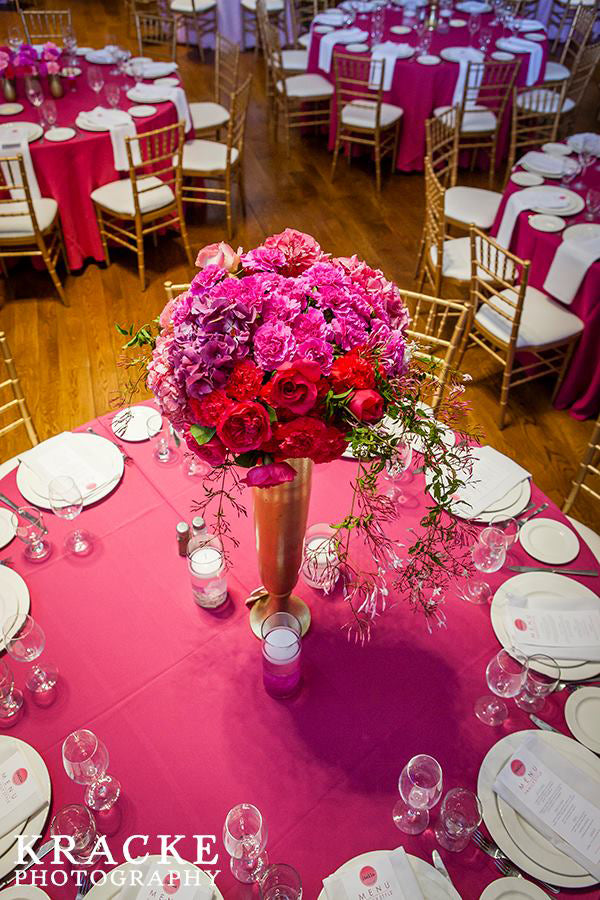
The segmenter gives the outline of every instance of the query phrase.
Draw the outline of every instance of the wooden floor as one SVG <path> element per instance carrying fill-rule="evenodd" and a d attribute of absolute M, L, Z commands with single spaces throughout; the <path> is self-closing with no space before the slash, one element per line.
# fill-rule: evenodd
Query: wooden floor
<path fill-rule="evenodd" d="M 53 292 L 49 277 L 22 264 L 16 271 L 14 288 L 21 299 L 7 301 L 0 311 L 0 328 L 6 330 L 40 436 L 44 438 L 110 410 L 111 397 L 118 391 L 120 373 L 118 362 L 122 340 L 113 323 L 142 323 L 157 315 L 164 303 L 163 281 L 189 281 L 193 273 L 187 267 L 182 247 L 176 237 L 166 237 L 156 250 L 149 242 L 146 254 L 150 285 L 143 295 L 139 290 L 134 254 L 114 250 L 112 265 L 106 270 L 92 263 L 80 274 L 68 278 L 66 290 L 72 306 L 64 308 Z M 358 254 L 406 289 L 414 287 L 413 274 L 423 211 L 423 178 L 419 175 L 386 174 L 380 200 L 375 194 L 372 173 L 367 163 L 340 164 L 333 185 L 329 177 L 331 159 L 323 140 L 293 137 L 291 155 L 268 133 L 263 88 L 263 67 L 251 51 L 243 55 L 243 68 L 255 73 L 248 127 L 246 160 L 247 220 L 239 223 L 233 244 L 249 248 L 288 226 L 312 233 L 326 250 L 336 255 Z M 470 351 L 464 364 L 475 380 L 470 392 L 473 419 L 483 427 L 488 442 L 529 469 L 540 488 L 561 504 L 591 432 L 592 422 L 580 422 L 550 406 L 551 382 L 539 381 L 516 389 L 512 395 L 510 425 L 501 433 L 496 426 L 500 383 L 498 373 L 478 351 Z M 122 0 L 70 0 L 80 45 L 102 46 L 109 35 L 116 34 L 122 43 L 133 47 L 127 33 Z M 179 60 L 189 99 L 208 99 L 212 88 L 211 57 L 203 65 L 182 47 Z M 222 239 L 225 225 L 220 211 L 193 212 L 188 222 L 193 248 Z M 574 510 L 574 514 L 600 532 L 600 511 L 582 499 Z M 591 88 L 580 126 L 594 127 L 599 91 Z M 0 443 L 0 459 L 6 459 L 25 446 L 14 439 Z M 4 34 L 15 14 L 0 12 L 0 33 Z"/>

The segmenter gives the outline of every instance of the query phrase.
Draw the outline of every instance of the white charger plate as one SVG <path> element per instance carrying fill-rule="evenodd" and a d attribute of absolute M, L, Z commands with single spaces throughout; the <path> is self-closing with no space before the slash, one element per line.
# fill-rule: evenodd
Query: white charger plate
<path fill-rule="evenodd" d="M 91 900 L 111 900 L 120 894 L 122 887 L 117 883 L 113 884 L 110 878 L 111 872 L 127 873 L 125 872 L 140 870 L 146 863 L 125 863 L 111 869 L 105 882 L 95 884 L 85 896 Z M 155 864 L 159 870 L 164 868 L 165 876 L 171 872 L 181 874 L 185 872 L 193 873 L 195 877 L 200 873 L 199 882 L 204 882 L 208 885 L 212 885 L 210 878 L 197 866 L 187 861 L 182 863 L 175 860 L 160 864 L 160 855 L 150 855 L 147 861 L 148 864 Z M 215 884 L 213 894 L 213 900 L 223 900 L 223 895 Z"/>
<path fill-rule="evenodd" d="M 24 110 L 24 106 L 20 103 L 8 103 L 0 104 L 0 115 L 4 116 L 7 115 L 15 115 L 20 113 Z"/>
<path fill-rule="evenodd" d="M 552 233 L 558 232 L 564 229 L 566 223 L 563 219 L 556 215 L 534 214 L 529 217 L 528 221 L 530 226 L 536 230 L 543 232 Z"/>
<path fill-rule="evenodd" d="M 0 142 L 6 143 L 10 143 L 11 139 L 16 141 L 25 138 L 30 143 L 40 138 L 43 134 L 43 128 L 38 123 L 24 122 L 8 122 L 0 124 Z"/>
<path fill-rule="evenodd" d="M 135 118 L 144 118 L 152 115 L 156 113 L 158 109 L 154 106 L 149 104 L 144 104 L 140 105 L 136 105 L 131 107 L 126 111 Z"/>
<path fill-rule="evenodd" d="M 543 33 L 528 33 L 525 35 L 525 39 L 535 42 L 542 42 L 546 40 L 546 35 Z"/>
<path fill-rule="evenodd" d="M 18 886 L 13 886 L 2 891 L 4 895 L 3 900 L 50 900 L 49 895 L 38 887 L 31 885 L 23 884 Z"/>
<path fill-rule="evenodd" d="M 576 241 L 600 237 L 600 224 L 592 223 L 577 223 L 579 224 L 572 225 L 565 229 L 563 236 L 563 240 Z"/>
<path fill-rule="evenodd" d="M 549 142 L 542 145 L 542 151 L 547 153 L 551 155 L 564 156 L 570 155 L 572 149 L 566 145 L 561 143 L 553 142 Z"/>
<path fill-rule="evenodd" d="M 5 735 L 0 735 L 0 759 L 4 760 L 17 750 L 21 752 L 30 766 L 43 792 L 44 803 L 39 812 L 23 822 L 15 831 L 4 836 L 0 841 L 0 878 L 10 874 L 18 863 L 17 834 L 31 835 L 43 833 L 44 826 L 49 812 L 51 796 L 51 784 L 47 768 L 42 758 L 34 748 L 22 740 Z"/>
<path fill-rule="evenodd" d="M 83 119 L 78 115 L 75 121 L 76 126 L 81 130 L 95 133 L 108 132 L 109 130 L 108 126 L 88 122 L 87 120 Z"/>
<path fill-rule="evenodd" d="M 509 594 L 522 596 L 527 602 L 525 608 L 534 609 L 564 609 L 566 597 L 573 604 L 573 608 L 589 605 L 589 601 L 598 602 L 598 597 L 593 591 L 568 576 L 546 572 L 533 572 L 515 575 L 503 583 L 494 594 L 490 609 L 491 624 L 498 640 L 505 649 L 510 650 L 513 643 L 505 625 L 505 615 L 509 600 Z M 565 681 L 584 680 L 600 674 L 600 663 L 584 660 L 563 660 L 556 658 L 561 670 L 560 678 Z M 531 665 L 534 670 L 547 674 L 553 674 L 542 665 L 536 663 Z"/>
<path fill-rule="evenodd" d="M 150 439 L 147 428 L 147 424 L 150 418 L 158 414 L 156 408 L 145 406 L 137 406 L 131 408 L 125 409 L 116 414 L 111 423 L 111 428 L 114 434 L 121 440 L 129 442 L 142 442 Z"/>
<path fill-rule="evenodd" d="M 458 894 L 446 878 L 439 873 L 435 868 L 418 857 L 407 853 L 407 858 L 413 870 L 422 893 L 424 900 L 457 900 Z M 388 857 L 390 851 L 382 850 L 376 850 L 361 854 L 341 865 L 333 874 L 341 874 L 355 863 L 376 864 L 378 858 Z M 325 890 L 323 888 L 318 896 L 317 900 L 326 900 Z"/>
<path fill-rule="evenodd" d="M 85 54 L 86 61 L 92 64 L 97 65 L 115 65 L 115 60 L 107 58 L 104 50 L 92 50 Z"/>
<path fill-rule="evenodd" d="M 77 56 L 87 56 L 87 54 L 93 52 L 95 48 L 87 47 L 78 47 L 75 52 Z"/>
<path fill-rule="evenodd" d="M 400 25 L 395 25 L 390 28 L 390 32 L 394 34 L 403 35 L 408 34 L 412 31 L 408 26 Z"/>
<path fill-rule="evenodd" d="M 76 130 L 70 127 L 59 127 L 50 129 L 45 134 L 45 139 L 52 142 L 64 142 L 69 140 L 76 136 Z"/>
<path fill-rule="evenodd" d="M 5 651 L 1 636 L 2 625 L 9 618 L 14 619 L 9 633 L 11 636 L 20 629 L 30 609 L 30 594 L 24 579 L 16 572 L 8 566 L 0 566 L 0 652 Z"/>
<path fill-rule="evenodd" d="M 577 740 L 596 754 L 600 754 L 600 687 L 580 687 L 570 695 L 564 709 L 567 725 Z"/>
<path fill-rule="evenodd" d="M 446 47 L 440 51 L 440 56 L 445 60 L 450 62 L 459 63 L 461 59 L 465 58 L 465 54 L 468 54 L 470 48 L 463 46 L 453 46 L 451 47 Z M 484 60 L 484 54 L 480 52 L 480 61 Z"/>
<path fill-rule="evenodd" d="M 432 66 L 441 63 L 441 58 L 436 55 L 428 55 L 423 55 L 416 58 L 416 62 L 422 65 L 428 66 Z"/>
<path fill-rule="evenodd" d="M 510 180 L 520 186 L 536 186 L 541 185 L 545 182 L 541 175 L 528 171 L 518 171 L 511 174 Z"/>
<path fill-rule="evenodd" d="M 141 104 L 156 103 L 166 102 L 168 98 L 163 92 L 162 94 L 159 86 L 154 94 L 148 93 L 148 96 L 138 93 L 135 87 L 133 87 L 126 92 L 127 98 L 133 102 Z M 153 87 L 148 85 L 145 87 Z"/>
<path fill-rule="evenodd" d="M 6 546 L 12 541 L 16 534 L 16 528 L 18 519 L 15 512 L 9 509 L 4 508 L 0 508 L 0 549 Z"/>
<path fill-rule="evenodd" d="M 548 564 L 559 565 L 568 563 L 575 559 L 579 553 L 580 543 L 576 533 L 567 524 L 553 519 L 542 517 L 535 517 L 523 525 L 519 533 L 519 542 L 529 555 L 535 559 Z"/>
<path fill-rule="evenodd" d="M 477 794 L 482 805 L 483 819 L 494 841 L 507 856 L 522 870 L 533 877 L 560 887 L 576 888 L 589 887 L 597 883 L 593 876 L 586 873 L 561 851 L 557 850 L 539 833 L 494 793 L 492 787 L 499 772 L 525 738 L 534 732 L 527 730 L 507 735 L 495 744 L 485 756 L 478 775 Z M 595 760 L 588 750 L 564 735 L 536 729 L 534 733 L 568 758 L 572 759 L 593 777 L 600 779 L 600 760 Z M 544 866 L 531 857 L 530 853 L 540 855 L 567 870 L 576 865 L 582 874 L 569 875 Z"/>
<path fill-rule="evenodd" d="M 539 205 L 532 207 L 531 211 L 549 215 L 561 215 L 559 216 L 573 215 L 581 211 L 585 205 L 584 199 L 573 191 L 548 185 L 543 185 L 536 189 L 540 200 Z M 551 197 L 556 195 L 558 192 L 569 200 L 569 205 L 563 208 L 549 207 L 543 205 L 545 195 Z"/>
<path fill-rule="evenodd" d="M 180 82 L 178 78 L 171 76 L 161 77 L 154 79 L 154 84 L 156 85 L 168 87 L 176 87 L 180 86 Z"/>
<path fill-rule="evenodd" d="M 527 506 L 531 497 L 531 483 L 529 479 L 525 479 L 513 488 L 505 495 L 493 504 L 486 510 L 482 511 L 473 521 L 489 524 L 495 516 L 500 515 L 507 519 L 515 516 L 522 512 Z"/>
<path fill-rule="evenodd" d="M 490 884 L 480 896 L 479 900 L 530 900 L 548 900 L 548 894 L 541 890 L 538 886 L 524 878 L 511 876 L 500 878 Z"/>

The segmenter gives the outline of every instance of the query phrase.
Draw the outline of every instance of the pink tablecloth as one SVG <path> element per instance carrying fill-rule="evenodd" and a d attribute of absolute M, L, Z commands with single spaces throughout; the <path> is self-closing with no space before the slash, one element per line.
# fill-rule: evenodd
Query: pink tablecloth
<path fill-rule="evenodd" d="M 459 70 L 459 64 L 443 61 L 435 66 L 425 66 L 416 62 L 414 57 L 396 61 L 391 90 L 383 95 L 383 101 L 403 107 L 404 113 L 402 120 L 395 168 L 405 171 L 422 171 L 425 152 L 425 122 L 437 107 L 451 104 Z M 448 47 L 469 45 L 470 37 L 467 27 L 451 27 L 447 33 L 434 32 L 429 53 L 438 55 L 441 50 Z M 387 9 L 385 13 L 384 40 L 417 45 L 418 39 L 414 30 L 409 34 L 398 35 L 390 32 L 390 27 L 403 24 L 403 14 L 401 10 Z M 329 73 L 318 68 L 319 46 L 322 35 L 313 31 L 309 54 L 308 71 L 321 74 L 334 84 L 335 80 L 333 62 Z M 520 86 L 525 84 L 529 54 L 525 53 L 517 77 L 517 82 Z M 369 32 L 371 15 L 358 15 L 353 26 Z M 337 124 L 336 116 L 332 115 L 329 141 L 331 150 L 334 144 Z M 501 136 L 500 160 L 506 145 L 508 118 L 507 114 Z M 495 43 L 503 34 L 502 26 L 494 27 L 491 51 L 495 50 Z M 481 15 L 481 27 L 488 27 L 493 19 L 491 14 Z M 541 70 L 543 74 L 549 44 L 545 41 L 541 44 L 544 56 Z M 345 52 L 343 46 L 337 44 L 333 52 Z M 466 21 L 468 17 L 455 12 L 454 18 L 462 18 Z"/>
<path fill-rule="evenodd" d="M 28 700 L 24 719 L 11 732 L 37 747 L 49 767 L 53 791 L 52 814 L 65 803 L 82 801 L 83 788 L 68 780 L 61 763 L 61 742 L 73 728 L 90 727 L 108 744 L 111 770 L 123 783 L 120 824 L 111 827 L 108 843 L 118 860 L 124 838 L 131 834 L 184 834 L 180 852 L 193 858 L 192 834 L 216 834 L 221 873 L 216 881 L 227 898 L 245 896 L 232 878 L 220 837 L 225 814 L 238 801 L 255 802 L 268 822 L 270 859 L 293 864 L 301 874 L 307 900 L 315 900 L 323 878 L 347 859 L 367 850 L 403 846 L 427 861 L 435 845 L 431 830 L 415 838 L 402 835 L 391 821 L 400 771 L 412 754 L 429 752 L 442 763 L 446 789 L 460 784 L 475 789 L 479 766 L 488 749 L 504 734 L 529 727 L 529 718 L 512 703 L 508 723 L 495 731 L 481 724 L 473 714 L 473 702 L 486 691 L 485 666 L 499 647 L 491 627 L 488 607 L 473 607 L 451 594 L 446 597 L 447 629 L 428 634 L 422 619 L 400 602 L 379 620 L 372 641 L 365 649 L 349 643 L 341 627 L 349 616 L 341 598 L 327 598 L 301 584 L 298 590 L 312 605 L 313 625 L 303 644 L 303 690 L 296 699 L 277 703 L 262 690 L 260 646 L 249 630 L 244 598 L 258 583 L 251 518 L 236 520 L 234 530 L 241 542 L 229 582 L 231 602 L 225 615 L 212 615 L 193 604 L 185 561 L 176 552 L 175 525 L 182 518 L 190 519 L 190 505 L 201 493 L 201 481 L 154 462 L 148 443 L 126 446 L 136 462 L 125 467 L 124 479 L 113 495 L 83 513 L 79 522 L 97 536 L 96 552 L 88 558 L 73 561 L 62 554 L 62 537 L 73 525 L 46 515 L 55 555 L 39 566 L 26 564 L 16 543 L 6 551 L 30 588 L 33 614 L 47 633 L 46 655 L 62 670 L 59 697 L 53 706 L 42 710 Z M 342 461 L 316 468 L 309 521 L 329 521 L 345 514 L 354 462 Z M 473 900 L 499 874 L 488 857 L 470 847 L 460 855 L 441 852 L 464 900 Z M 424 511 L 423 477 L 418 475 L 406 485 L 406 514 L 397 525 L 400 540 Z M 563 692 L 552 697 L 543 716 L 566 733 Z M 598 565 L 584 545 L 573 565 L 590 568 Z M 2 481 L 0 490 L 19 501 L 13 472 Z M 74 888 L 50 888 L 52 900 L 72 900 Z M 515 549 L 515 561 L 532 563 L 521 548 Z M 489 577 L 495 587 L 507 578 L 506 571 Z M 23 685 L 24 669 L 13 662 L 18 684 Z M 93 423 L 97 432 L 106 434 L 106 420 Z M 598 896 L 595 889 L 578 895 L 589 900 Z M 158 840 L 153 837 L 147 850 L 157 852 Z M 552 503 L 548 515 L 563 518 Z"/>
<path fill-rule="evenodd" d="M 578 343 L 561 389 L 555 401 L 555 406 L 560 409 L 569 409 L 571 415 L 578 419 L 595 418 L 600 410 L 600 267 L 600 261 L 596 261 L 590 268 L 575 297 L 568 309 L 582 319 L 585 325 L 584 331 Z M 562 240 L 562 234 L 541 232 L 532 228 L 529 224 L 530 212 L 526 211 L 520 214 L 514 229 L 509 249 L 522 258 L 531 260 L 529 284 L 544 291 L 544 282 L 556 251 Z M 509 179 L 491 234 L 497 233 L 508 197 L 521 188 Z M 600 163 L 596 162 L 588 168 L 583 178 L 586 187 L 600 187 Z M 567 217 L 567 226 L 587 220 L 583 210 L 579 215 Z M 586 188 L 578 189 L 569 184 L 569 189 L 575 190 L 585 198 Z M 545 183 L 557 183 L 549 179 Z"/>
<path fill-rule="evenodd" d="M 80 56 L 76 62 L 83 72 L 74 82 L 76 89 L 72 91 L 66 79 L 63 80 L 64 96 L 56 100 L 58 113 L 57 126 L 69 126 L 77 129 L 77 136 L 69 141 L 58 143 L 42 139 L 30 144 L 33 164 L 42 196 L 52 197 L 58 202 L 70 268 L 79 270 L 87 259 L 104 261 L 104 254 L 90 193 L 101 185 L 129 175 L 125 172 L 117 172 L 114 167 L 111 139 L 109 134 L 88 132 L 76 128 L 75 121 L 79 112 L 93 109 L 96 105 L 108 106 L 103 90 L 97 96 L 88 85 L 86 74 L 89 66 Z M 172 124 L 177 118 L 174 104 L 167 103 L 155 104 L 157 112 L 147 118 L 135 120 L 137 131 L 141 133 Z M 126 110 L 135 104 L 126 97 L 125 92 L 135 85 L 132 78 L 109 74 L 114 65 L 99 66 L 106 82 L 114 82 L 121 84 L 119 108 Z M 17 80 L 17 100 L 26 107 L 21 114 L 11 117 L 10 121 L 39 121 L 37 112 L 26 99 L 23 78 Z M 45 94 L 49 96 L 46 79 L 41 79 Z"/>

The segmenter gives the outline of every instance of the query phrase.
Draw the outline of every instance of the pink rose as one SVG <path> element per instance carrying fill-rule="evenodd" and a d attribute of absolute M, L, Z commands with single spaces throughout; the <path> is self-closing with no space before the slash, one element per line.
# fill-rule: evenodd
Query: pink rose
<path fill-rule="evenodd" d="M 239 267 L 241 249 L 240 247 L 236 253 L 230 245 L 222 242 L 207 245 L 199 251 L 196 260 L 196 267 L 203 269 L 212 264 L 228 271 L 233 271 Z"/>
<path fill-rule="evenodd" d="M 263 443 L 269 440 L 271 436 L 271 429 L 269 416 L 265 408 L 259 403 L 252 401 L 247 401 L 234 404 L 221 415 L 217 425 L 217 433 L 222 442 L 236 454 L 239 454 L 259 449 Z"/>
<path fill-rule="evenodd" d="M 355 392 L 352 397 L 348 405 L 349 409 L 359 421 L 369 423 L 374 423 L 379 421 L 383 417 L 384 405 L 383 398 L 375 390 L 369 389 L 363 389 Z"/>
<path fill-rule="evenodd" d="M 10 62 L 10 58 L 8 54 L 4 51 L 0 51 L 0 73 L 6 70 Z"/>
<path fill-rule="evenodd" d="M 226 460 L 227 451 L 225 447 L 218 437 L 214 436 L 206 443 L 199 445 L 191 433 L 187 432 L 185 436 L 186 443 L 189 449 L 198 457 L 213 466 L 221 465 Z"/>
<path fill-rule="evenodd" d="M 296 473 L 292 466 L 285 462 L 280 462 L 257 466 L 249 470 L 246 477 L 242 481 L 251 487 L 265 488 L 279 485 L 294 480 Z"/>
<path fill-rule="evenodd" d="M 59 64 L 55 61 L 51 61 L 47 63 L 47 73 L 53 75 L 58 73 L 60 69 Z"/>
<path fill-rule="evenodd" d="M 315 404 L 317 397 L 317 383 L 322 372 L 318 363 L 305 359 L 298 359 L 291 363 L 283 363 L 277 370 L 269 385 L 268 397 L 271 404 L 275 407 L 285 408 L 298 415 L 305 415 Z"/>

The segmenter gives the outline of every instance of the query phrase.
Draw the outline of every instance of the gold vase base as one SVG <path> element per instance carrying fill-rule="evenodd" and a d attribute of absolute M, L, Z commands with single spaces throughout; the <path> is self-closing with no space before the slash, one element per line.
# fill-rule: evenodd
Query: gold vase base
<path fill-rule="evenodd" d="M 310 627 L 311 617 L 310 607 L 298 596 L 292 594 L 287 600 L 283 602 L 279 601 L 275 603 L 267 596 L 255 602 L 250 611 L 249 619 L 251 628 L 256 637 L 260 639 L 262 637 L 261 630 L 264 620 L 270 615 L 276 612 L 287 612 L 295 616 L 300 623 L 302 631 L 301 633 L 303 637 Z"/>

